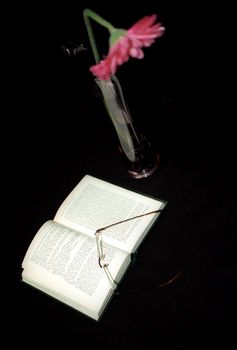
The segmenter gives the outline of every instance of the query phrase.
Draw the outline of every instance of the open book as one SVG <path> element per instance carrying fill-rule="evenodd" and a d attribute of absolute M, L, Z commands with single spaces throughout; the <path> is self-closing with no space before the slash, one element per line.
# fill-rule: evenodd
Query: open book
<path fill-rule="evenodd" d="M 153 224 L 160 214 L 160 210 L 166 205 L 165 201 L 158 200 L 121 187 L 86 174 L 71 192 L 59 208 L 53 220 L 46 221 L 36 234 L 27 251 L 22 264 L 22 281 L 27 283 L 96 320 L 100 318 L 131 261 L 131 256 L 137 249 Z M 141 215 L 152 211 L 155 213 Z M 105 230 L 96 231 L 101 228 Z"/>

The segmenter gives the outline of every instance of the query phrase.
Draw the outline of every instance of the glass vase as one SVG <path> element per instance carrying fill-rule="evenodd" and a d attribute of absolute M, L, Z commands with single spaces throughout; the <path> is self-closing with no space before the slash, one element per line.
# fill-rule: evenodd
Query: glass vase
<path fill-rule="evenodd" d="M 159 155 L 144 134 L 137 130 L 132 119 L 124 98 L 121 86 L 116 76 L 112 76 L 110 80 L 103 80 L 95 79 L 102 93 L 105 107 L 115 128 L 119 142 L 119 150 L 129 175 L 130 176 L 138 179 L 147 177 L 154 173 L 159 164 Z"/>

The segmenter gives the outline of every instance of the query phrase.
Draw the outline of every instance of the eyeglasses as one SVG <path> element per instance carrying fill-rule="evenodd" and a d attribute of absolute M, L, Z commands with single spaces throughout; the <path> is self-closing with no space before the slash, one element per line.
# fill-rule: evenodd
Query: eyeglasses
<path fill-rule="evenodd" d="M 102 268 L 103 268 L 106 275 L 113 290 L 117 290 L 118 284 L 114 279 L 108 267 L 110 265 L 109 264 L 105 262 L 105 255 L 103 247 L 102 232 L 103 231 L 107 229 L 120 224 L 126 222 L 149 215 L 161 212 L 163 210 L 161 209 L 160 209 L 148 212 L 132 217 L 116 222 L 101 228 L 97 229 L 95 233 L 96 239 L 97 249 L 98 259 L 98 263 L 101 269 Z"/>

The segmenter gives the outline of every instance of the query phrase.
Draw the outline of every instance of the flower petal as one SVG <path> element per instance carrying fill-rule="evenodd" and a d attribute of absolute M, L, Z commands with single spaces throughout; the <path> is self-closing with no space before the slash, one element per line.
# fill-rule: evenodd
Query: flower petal
<path fill-rule="evenodd" d="M 152 26 L 155 22 L 157 18 L 157 15 L 154 14 L 150 16 L 145 16 L 145 17 L 141 19 L 132 26 L 129 30 L 129 31 L 134 33 L 138 32 L 142 32 L 147 28 Z"/>

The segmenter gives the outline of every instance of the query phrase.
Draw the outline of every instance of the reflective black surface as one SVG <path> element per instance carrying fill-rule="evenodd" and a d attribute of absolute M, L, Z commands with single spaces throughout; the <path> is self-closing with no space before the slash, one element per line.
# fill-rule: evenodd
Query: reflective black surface
<path fill-rule="evenodd" d="M 93 60 L 88 50 L 84 50 L 74 57 L 66 55 L 60 47 L 70 40 L 88 46 L 83 26 L 79 21 L 83 4 L 71 7 L 67 4 L 51 9 L 46 6 L 28 8 L 28 15 L 21 9 L 22 17 L 11 9 L 11 25 L 13 29 L 14 55 L 9 65 L 6 89 L 10 91 L 6 112 L 2 118 L 2 202 L 4 209 L 2 216 L 2 273 L 3 336 L 8 344 L 16 346 L 57 345 L 94 348 L 135 349 L 150 348 L 152 342 L 156 347 L 190 345 L 235 345 L 236 289 L 236 130 L 234 126 L 231 91 L 227 78 L 231 63 L 228 58 L 228 41 L 224 23 L 220 24 L 219 18 L 223 18 L 214 5 L 207 8 L 206 3 L 173 5 L 168 1 L 150 1 L 135 7 L 133 12 L 128 11 L 126 4 L 120 3 L 116 12 L 112 4 L 105 6 L 88 1 L 85 7 L 91 7 L 116 25 L 129 26 L 144 15 L 159 12 L 167 33 L 161 40 L 146 50 L 144 61 L 132 60 L 120 67 L 118 74 L 133 118 L 161 155 L 159 167 L 152 176 L 142 179 L 130 178 L 121 160 L 113 127 L 99 98 L 95 97 L 93 80 L 85 67 Z M 47 220 L 52 218 L 63 200 L 86 173 L 128 188 L 169 201 L 167 208 L 142 245 L 121 286 L 121 291 L 138 291 L 114 297 L 100 322 L 95 322 L 21 283 L 21 263 L 29 244 L 39 227 Z M 155 283 L 161 283 L 177 273 L 181 267 L 184 273 L 175 283 L 163 288 L 149 288 Z M 139 84 L 134 84 L 139 72 Z M 105 33 L 98 30 L 99 37 Z"/>

